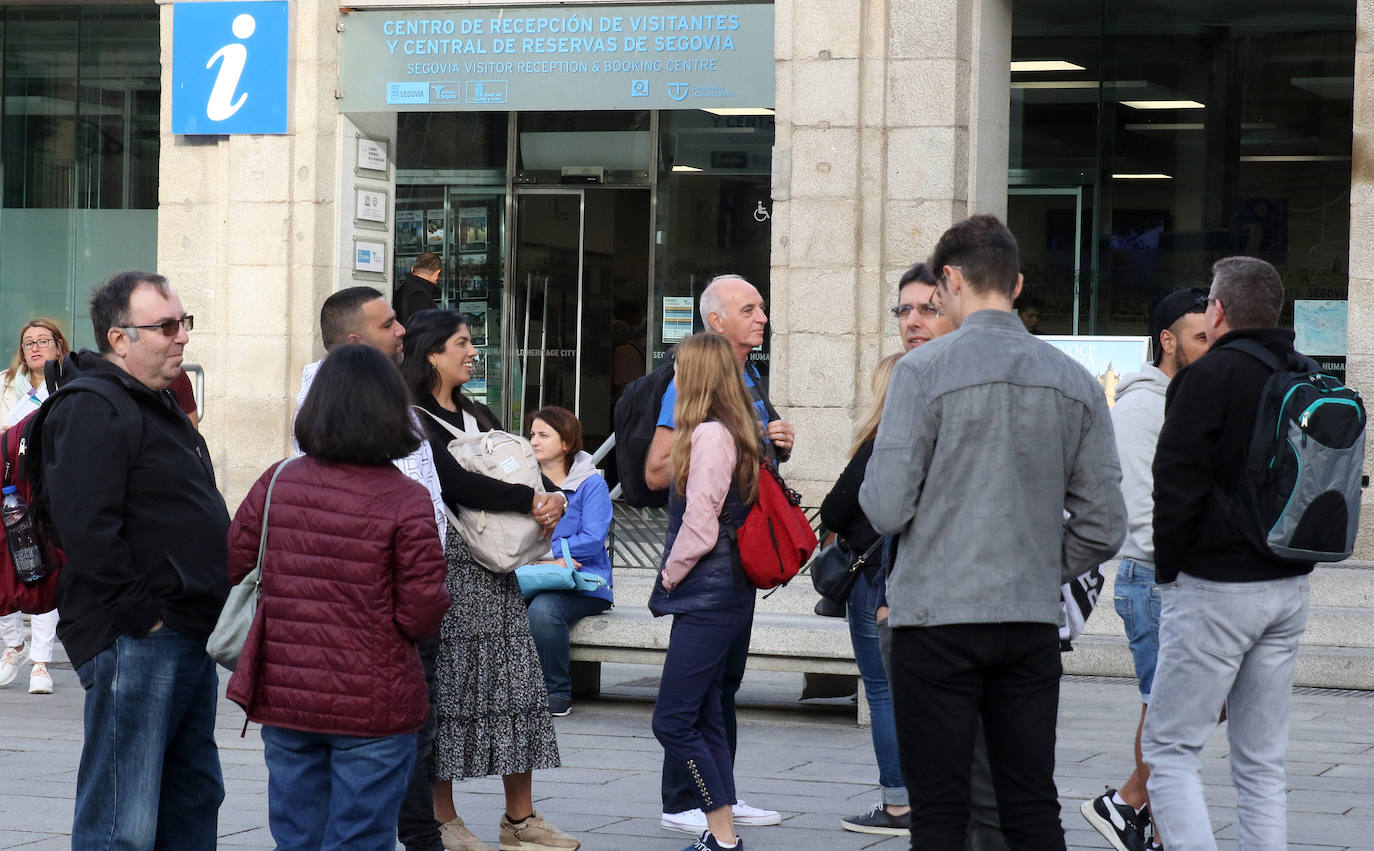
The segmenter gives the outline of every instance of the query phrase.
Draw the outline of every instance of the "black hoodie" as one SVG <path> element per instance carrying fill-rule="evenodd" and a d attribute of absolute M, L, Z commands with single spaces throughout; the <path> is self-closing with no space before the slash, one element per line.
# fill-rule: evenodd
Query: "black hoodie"
<path fill-rule="evenodd" d="M 58 581 L 59 635 L 74 666 L 81 665 L 112 644 L 121 635 L 144 636 L 158 620 L 184 636 L 204 640 L 212 630 L 227 595 L 227 508 L 217 488 L 208 448 L 168 391 L 154 391 L 93 351 L 74 355 L 83 379 L 108 382 L 131 398 L 133 405 L 113 404 L 100 393 L 67 389 L 54 396 L 41 428 L 43 475 L 49 511 L 67 558 Z"/>
<path fill-rule="evenodd" d="M 1288 328 L 1234 330 L 1216 341 L 1208 353 L 1175 375 L 1166 395 L 1166 412 L 1153 463 L 1154 489 L 1154 534 L 1156 582 L 1172 582 L 1181 571 L 1206 580 L 1230 582 L 1262 581 L 1310 573 L 1314 563 L 1286 561 L 1257 550 L 1233 524 L 1215 494 L 1233 494 L 1245 464 L 1263 386 L 1272 372 L 1257 359 L 1241 351 L 1222 347 L 1228 341 L 1245 337 L 1257 341 L 1282 358 L 1293 350 L 1294 332 Z"/>

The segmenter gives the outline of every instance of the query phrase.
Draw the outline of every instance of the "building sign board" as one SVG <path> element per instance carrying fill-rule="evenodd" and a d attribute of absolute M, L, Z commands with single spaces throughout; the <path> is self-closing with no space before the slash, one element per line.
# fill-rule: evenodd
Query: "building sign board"
<path fill-rule="evenodd" d="M 693 5 L 579 6 L 356 11 L 343 14 L 339 84 L 341 111 L 537 110 L 758 108 L 774 105 L 773 4 L 697 4 Z"/>
<path fill-rule="evenodd" d="M 246 0 L 242 2 L 177 2 L 173 7 L 172 84 L 172 132 L 189 135 L 284 134 L 288 128 L 289 76 L 289 6 L 287 0 Z"/>

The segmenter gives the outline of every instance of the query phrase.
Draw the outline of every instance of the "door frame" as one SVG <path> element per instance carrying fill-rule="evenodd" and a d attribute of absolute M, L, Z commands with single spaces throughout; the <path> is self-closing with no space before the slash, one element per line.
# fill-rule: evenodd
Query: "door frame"
<path fill-rule="evenodd" d="M 1072 334 L 1076 336 L 1080 333 L 1081 261 L 1083 244 L 1082 240 L 1083 186 L 1074 185 L 1054 186 L 1024 186 L 1014 185 L 1008 187 L 1008 196 L 1056 196 L 1071 197 L 1075 199 L 1073 271 L 1073 289 Z M 1091 316 L 1096 316 L 1096 287 L 1091 296 Z"/>

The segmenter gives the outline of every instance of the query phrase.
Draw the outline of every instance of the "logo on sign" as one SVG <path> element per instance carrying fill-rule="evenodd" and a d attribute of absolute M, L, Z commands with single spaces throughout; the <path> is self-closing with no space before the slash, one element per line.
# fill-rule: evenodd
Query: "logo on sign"
<path fill-rule="evenodd" d="M 387 104 L 426 104 L 430 103 L 429 94 L 429 86 L 423 83 L 392 82 L 387 84 Z"/>
<path fill-rule="evenodd" d="M 435 103 L 458 103 L 460 100 L 460 84 L 456 82 L 444 82 L 440 83 L 430 83 L 430 92 L 431 98 L 430 102 Z"/>
<path fill-rule="evenodd" d="M 187 134 L 286 133 L 287 127 L 289 40 L 289 8 L 286 0 L 250 0 L 246 2 L 178 3 L 173 6 L 173 76 L 172 93 L 173 133 Z"/>
<path fill-rule="evenodd" d="M 668 92 L 671 99 L 675 101 L 682 101 L 688 96 L 689 90 L 689 84 L 680 82 L 678 83 L 671 83 L 667 85 Z"/>
<path fill-rule="evenodd" d="M 631 97 L 647 97 L 650 93 L 650 82 L 647 80 L 631 80 Z"/>
<path fill-rule="evenodd" d="M 508 81 L 467 81 L 466 86 L 467 104 L 502 104 L 508 102 Z"/>

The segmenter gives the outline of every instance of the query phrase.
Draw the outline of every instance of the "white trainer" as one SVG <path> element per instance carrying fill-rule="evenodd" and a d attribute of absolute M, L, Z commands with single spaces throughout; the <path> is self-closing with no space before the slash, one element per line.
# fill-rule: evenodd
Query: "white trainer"
<path fill-rule="evenodd" d="M 52 694 L 54 683 L 45 663 L 37 662 L 32 666 L 28 690 L 28 694 Z"/>
<path fill-rule="evenodd" d="M 698 835 L 707 829 L 707 822 L 704 813 L 701 809 L 694 809 L 677 813 L 662 813 L 660 824 L 663 829 L 675 830 Z"/>
<path fill-rule="evenodd" d="M 781 821 L 780 812 L 750 806 L 742 799 L 737 799 L 733 809 L 733 820 L 735 824 L 750 826 L 761 826 L 778 825 Z"/>
<path fill-rule="evenodd" d="M 7 647 L 0 659 L 0 687 L 6 686 L 13 682 L 17 676 L 19 668 L 25 657 L 22 648 Z"/>

